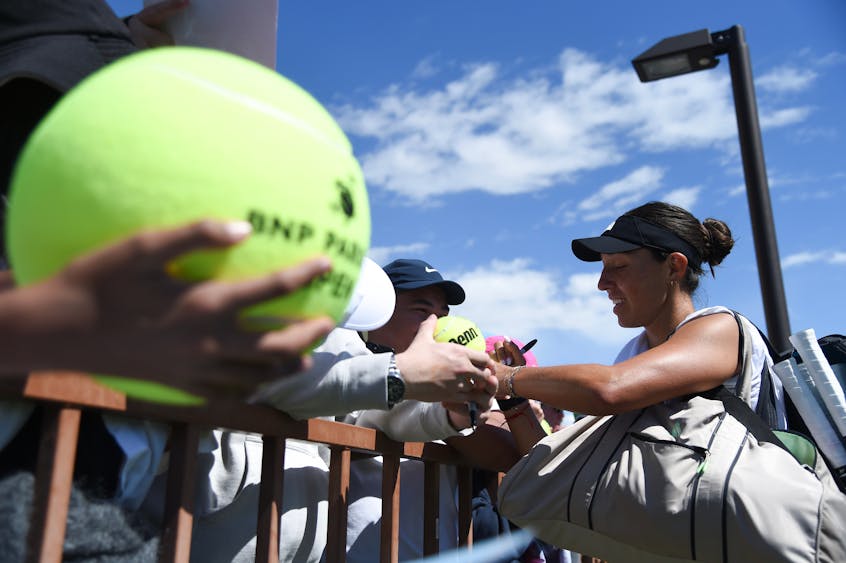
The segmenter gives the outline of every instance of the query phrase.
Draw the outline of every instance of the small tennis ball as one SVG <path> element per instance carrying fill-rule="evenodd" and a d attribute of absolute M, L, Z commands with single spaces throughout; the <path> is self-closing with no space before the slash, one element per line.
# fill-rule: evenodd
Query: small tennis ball
<path fill-rule="evenodd" d="M 333 260 L 333 272 L 293 294 L 253 306 L 243 312 L 245 324 L 256 329 L 277 328 L 293 320 L 327 314 L 339 321 L 352 294 L 370 239 L 370 212 L 363 175 L 346 136 L 326 110 L 303 89 L 262 65 L 224 52 L 187 47 L 148 50 L 125 58 L 96 72 L 70 91 L 37 127 L 22 152 L 12 180 L 7 222 L 8 255 L 17 281 L 25 285 L 53 275 L 79 255 L 144 230 L 182 225 L 204 218 L 249 221 L 254 233 L 244 242 L 227 249 L 194 252 L 168 264 L 167 272 L 184 281 L 245 279 L 281 269 L 323 253 Z M 155 393 L 138 395 L 160 402 L 165 396 Z"/>
<path fill-rule="evenodd" d="M 451 315 L 438 318 L 434 334 L 434 340 L 438 342 L 450 342 L 466 346 L 472 349 L 480 351 L 485 351 L 485 340 L 479 328 L 471 321 L 462 317 Z"/>

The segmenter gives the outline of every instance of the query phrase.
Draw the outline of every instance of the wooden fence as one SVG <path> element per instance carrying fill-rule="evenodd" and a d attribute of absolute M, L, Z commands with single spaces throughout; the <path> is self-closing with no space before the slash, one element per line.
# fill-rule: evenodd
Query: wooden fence
<path fill-rule="evenodd" d="M 296 421 L 276 409 L 237 402 L 215 401 L 200 407 L 171 407 L 128 399 L 121 393 L 99 385 L 90 376 L 74 373 L 46 372 L 3 381 L 0 385 L 0 397 L 6 399 L 25 399 L 43 404 L 44 412 L 35 477 L 32 518 L 28 539 L 27 560 L 48 563 L 61 562 L 81 414 L 84 409 L 119 412 L 132 417 L 168 422 L 171 426 L 170 451 L 164 526 L 162 531 L 159 561 L 189 562 L 192 530 L 195 466 L 199 435 L 204 428 L 220 427 L 263 435 L 263 462 L 257 525 L 256 562 L 277 562 L 284 471 L 285 439 L 290 438 L 327 444 L 331 451 L 326 559 L 331 563 L 345 561 L 347 503 L 351 460 L 358 455 L 383 455 L 382 495 L 381 562 L 396 562 L 398 558 L 399 502 L 399 465 L 402 458 L 418 459 L 425 463 L 423 528 L 425 554 L 437 553 L 439 467 L 443 464 L 456 465 L 458 476 L 459 516 L 459 540 L 462 545 L 472 545 L 471 497 L 472 493 L 472 469 L 451 447 L 436 443 L 399 443 L 375 430 L 322 420 Z"/>

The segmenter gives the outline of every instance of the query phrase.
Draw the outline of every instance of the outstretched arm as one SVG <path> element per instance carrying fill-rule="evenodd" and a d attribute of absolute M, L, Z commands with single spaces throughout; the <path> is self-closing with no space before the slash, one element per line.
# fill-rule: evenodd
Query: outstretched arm
<path fill-rule="evenodd" d="M 735 375 L 738 369 L 738 330 L 736 322 L 730 314 L 714 314 L 695 319 L 685 324 L 667 341 L 624 362 L 611 366 L 595 364 L 578 364 L 543 367 L 509 367 L 498 364 L 496 370 L 499 386 L 498 397 L 509 395 L 509 385 L 513 384 L 514 394 L 543 401 L 556 407 L 581 413 L 601 415 L 625 412 L 657 403 L 669 399 L 714 388 Z"/>
<path fill-rule="evenodd" d="M 195 250 L 233 246 L 250 235 L 249 224 L 206 221 L 183 227 L 143 233 L 78 258 L 53 277 L 36 284 L 0 292 L 0 373 L 19 373 L 32 370 L 63 369 L 152 379 L 204 395 L 247 393 L 266 380 L 308 367 L 307 348 L 315 341 L 325 336 L 335 324 L 327 317 L 298 321 L 281 330 L 269 332 L 248 332 L 239 327 L 239 313 L 244 307 L 296 291 L 331 268 L 328 258 L 317 258 L 272 274 L 237 282 L 207 281 L 196 283 L 178 282 L 165 273 L 167 264 L 178 256 Z"/>

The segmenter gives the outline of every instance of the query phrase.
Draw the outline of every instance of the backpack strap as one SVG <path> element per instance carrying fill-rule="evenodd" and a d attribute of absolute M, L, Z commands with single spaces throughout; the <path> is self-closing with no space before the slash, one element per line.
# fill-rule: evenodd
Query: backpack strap
<path fill-rule="evenodd" d="M 741 367 L 734 393 L 743 400 L 748 398 L 748 390 L 751 385 L 752 369 L 752 339 L 738 311 L 731 310 L 738 325 L 739 333 L 738 362 Z M 776 428 L 778 424 L 775 390 L 769 366 L 765 363 L 760 374 L 760 385 L 757 404 L 754 412 L 771 428 Z M 755 327 L 766 345 L 772 361 L 776 361 L 778 355 L 765 335 L 750 320 L 750 324 Z"/>
<path fill-rule="evenodd" d="M 771 372 L 766 364 L 762 370 L 758 401 L 755 411 L 767 424 L 771 428 L 778 428 L 778 421 L 775 392 Z"/>
<path fill-rule="evenodd" d="M 783 393 L 783 398 L 785 409 L 788 430 L 797 432 L 810 437 L 811 433 L 794 403 L 787 393 Z M 774 348 L 769 340 L 757 325 L 748 321 L 756 329 L 767 347 L 770 356 L 774 364 L 778 363 L 785 360 L 793 355 L 792 350 L 784 354 L 779 354 Z M 770 372 L 767 377 L 762 379 L 762 392 L 763 390 L 763 381 L 766 379 L 769 385 L 770 392 L 772 396 L 771 401 L 774 409 L 775 401 L 772 379 L 773 375 Z M 740 324 L 742 331 L 744 326 Z M 775 424 L 771 427 L 775 428 Z"/>

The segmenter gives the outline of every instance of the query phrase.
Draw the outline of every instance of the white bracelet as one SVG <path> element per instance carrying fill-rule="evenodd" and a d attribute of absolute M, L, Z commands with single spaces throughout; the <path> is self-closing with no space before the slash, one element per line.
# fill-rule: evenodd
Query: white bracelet
<path fill-rule="evenodd" d="M 507 376 L 506 381 L 506 392 L 509 397 L 516 398 L 521 397 L 515 393 L 513 385 L 515 376 L 526 366 L 522 365 L 514 368 L 514 370 Z"/>

